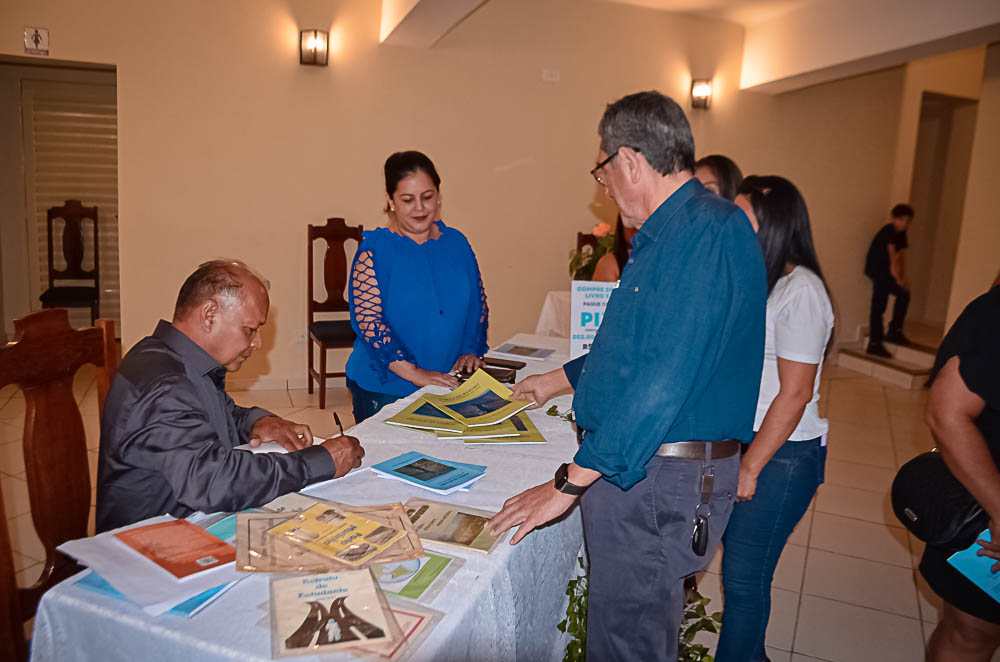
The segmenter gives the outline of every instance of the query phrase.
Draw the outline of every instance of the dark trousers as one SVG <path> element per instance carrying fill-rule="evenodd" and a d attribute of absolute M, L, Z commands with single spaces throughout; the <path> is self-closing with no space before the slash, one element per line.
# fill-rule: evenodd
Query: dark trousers
<path fill-rule="evenodd" d="M 819 486 L 823 482 L 827 448 L 818 438 L 808 441 L 786 441 L 763 468 L 758 479 L 756 492 L 751 500 L 736 503 L 723 538 L 722 578 L 725 604 L 721 632 L 715 657 L 718 662 L 762 662 L 766 660 L 765 637 L 771 606 L 771 585 L 775 569 L 788 538 L 806 511 Z"/>
<path fill-rule="evenodd" d="M 604 662 L 624 661 L 665 662 L 677 660 L 679 631 L 685 597 L 683 584 L 686 577 L 704 569 L 716 550 L 731 513 L 736 491 L 739 463 L 738 455 L 710 462 L 716 469 L 709 521 L 709 541 L 706 556 L 695 556 L 691 543 L 695 512 L 700 500 L 700 477 L 705 461 L 654 456 L 647 465 L 647 477 L 626 491 L 603 479 L 593 484 L 581 499 L 585 538 L 590 564 L 587 640 L 587 659 Z"/>
<path fill-rule="evenodd" d="M 869 343 L 881 343 L 884 337 L 884 331 L 882 318 L 887 306 L 889 294 L 895 295 L 895 301 L 892 319 L 889 326 L 890 332 L 901 332 L 910 300 L 910 292 L 902 287 L 890 276 L 873 278 L 873 290 L 870 314 Z"/>
<path fill-rule="evenodd" d="M 359 386 L 358 384 L 349 378 L 345 378 L 347 386 L 352 396 L 353 416 L 354 414 L 355 424 L 359 424 L 364 420 L 373 416 L 386 405 L 400 399 L 400 396 L 393 395 L 368 391 Z"/>

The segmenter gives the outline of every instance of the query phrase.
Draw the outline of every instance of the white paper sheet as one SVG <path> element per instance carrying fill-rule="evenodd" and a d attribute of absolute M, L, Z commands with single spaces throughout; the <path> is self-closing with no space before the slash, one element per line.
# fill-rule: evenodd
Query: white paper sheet
<path fill-rule="evenodd" d="M 239 574 L 232 563 L 191 575 L 183 579 L 178 579 L 146 557 L 113 537 L 115 532 L 135 527 L 128 526 L 91 537 L 66 542 L 57 548 L 100 575 L 127 598 L 141 607 L 149 614 L 158 615 L 166 612 L 174 606 L 211 588 L 241 579 L 243 575 Z M 167 515 L 142 521 L 142 526 L 176 519 Z"/>
<path fill-rule="evenodd" d="M 289 451 L 276 442 L 270 441 L 261 444 L 255 448 L 252 448 L 249 443 L 232 447 L 236 450 L 248 451 L 255 454 L 262 453 L 276 453 L 287 454 Z M 313 441 L 313 445 L 324 443 L 325 439 L 314 436 Z"/>

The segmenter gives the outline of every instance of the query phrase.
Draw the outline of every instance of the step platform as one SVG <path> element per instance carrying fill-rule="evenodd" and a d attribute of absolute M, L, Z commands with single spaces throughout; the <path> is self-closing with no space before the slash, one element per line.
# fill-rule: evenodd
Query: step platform
<path fill-rule="evenodd" d="M 865 350 L 868 341 L 865 337 L 859 346 L 850 346 L 841 348 L 838 354 L 837 365 L 899 387 L 909 389 L 917 389 L 923 387 L 927 380 L 933 366 L 936 348 L 915 344 L 903 346 L 885 342 L 886 347 L 894 357 L 884 358 L 868 354 Z"/>

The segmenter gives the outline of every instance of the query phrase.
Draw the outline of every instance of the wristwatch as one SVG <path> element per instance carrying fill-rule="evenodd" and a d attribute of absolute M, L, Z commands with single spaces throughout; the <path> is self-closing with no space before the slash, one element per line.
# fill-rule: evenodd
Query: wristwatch
<path fill-rule="evenodd" d="M 569 482 L 568 477 L 568 463 L 563 463 L 556 471 L 554 479 L 554 488 L 563 493 L 575 496 L 580 496 L 587 490 L 587 486 L 579 486 Z"/>

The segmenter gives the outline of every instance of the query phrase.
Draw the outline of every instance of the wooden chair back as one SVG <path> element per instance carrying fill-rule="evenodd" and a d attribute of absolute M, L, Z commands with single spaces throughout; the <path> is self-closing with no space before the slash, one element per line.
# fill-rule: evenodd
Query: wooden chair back
<path fill-rule="evenodd" d="M 97 328 L 71 329 L 66 309 L 56 308 L 33 313 L 15 321 L 15 341 L 0 349 L 0 387 L 15 383 L 24 393 L 26 408 L 22 442 L 32 519 L 35 530 L 45 550 L 45 565 L 38 580 L 29 588 L 16 588 L 11 597 L 7 570 L 13 570 L 9 536 L 0 530 L 0 587 L 4 592 L 4 602 L 10 605 L 22 623 L 32 617 L 43 592 L 78 569 L 70 559 L 57 552 L 56 547 L 66 541 L 86 536 L 91 504 L 91 489 L 86 438 L 82 420 L 73 392 L 74 375 L 84 363 L 98 365 L 98 400 L 102 406 L 119 360 L 114 334 L 114 321 L 101 319 Z M 5 619 L 1 626 L 6 628 L 9 614 L 1 612 Z"/>
<path fill-rule="evenodd" d="M 47 213 L 48 288 L 52 288 L 56 279 L 93 280 L 95 288 L 99 290 L 98 207 L 83 207 L 80 200 L 67 200 L 63 207 L 51 207 Z M 64 227 L 60 241 L 62 254 L 66 263 L 66 268 L 62 270 L 56 269 L 54 260 L 55 248 L 55 239 L 53 235 L 53 221 L 59 218 L 64 219 Z M 83 268 L 83 261 L 85 253 L 83 226 L 88 219 L 92 224 L 93 234 L 93 268 L 88 270 Z"/>
<path fill-rule="evenodd" d="M 309 324 L 313 323 L 315 312 L 343 312 L 349 310 L 349 305 L 344 295 L 348 277 L 345 244 L 347 240 L 353 239 L 360 243 L 362 236 L 362 226 L 347 226 L 344 218 L 329 218 L 324 226 L 308 225 L 308 247 L 307 284 Z M 323 260 L 323 280 L 326 291 L 326 300 L 316 301 L 314 290 L 314 274 L 313 243 L 318 239 L 324 240 L 327 244 Z"/>

